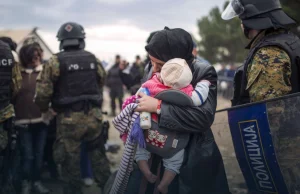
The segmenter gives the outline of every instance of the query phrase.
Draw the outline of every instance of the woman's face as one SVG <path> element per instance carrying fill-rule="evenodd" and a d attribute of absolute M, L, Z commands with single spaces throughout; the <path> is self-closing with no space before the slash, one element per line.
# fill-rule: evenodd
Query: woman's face
<path fill-rule="evenodd" d="M 40 65 L 41 59 L 40 53 L 36 50 L 35 52 L 34 50 L 34 55 L 32 61 L 32 66 L 34 67 L 38 67 L 36 66 Z"/>
<path fill-rule="evenodd" d="M 161 60 L 155 58 L 150 55 L 151 65 L 152 63 L 153 69 L 153 73 L 155 73 L 160 72 L 162 68 L 165 63 L 166 62 L 160 61 Z"/>

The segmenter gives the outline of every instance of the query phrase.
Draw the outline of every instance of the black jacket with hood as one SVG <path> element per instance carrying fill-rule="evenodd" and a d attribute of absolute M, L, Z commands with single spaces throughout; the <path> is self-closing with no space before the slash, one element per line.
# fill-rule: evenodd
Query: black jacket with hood
<path fill-rule="evenodd" d="M 168 193 L 173 194 L 229 194 L 229 190 L 226 176 L 222 158 L 218 148 L 215 142 L 214 137 L 210 128 L 214 120 L 217 102 L 217 75 L 213 66 L 206 64 L 194 59 L 192 54 L 193 44 L 191 36 L 185 31 L 181 29 L 170 29 L 166 28 L 156 33 L 147 46 L 146 49 L 150 55 L 160 60 L 165 62 L 173 58 L 183 58 L 188 62 L 193 74 L 192 85 L 195 87 L 200 80 L 209 80 L 211 83 L 209 94 L 207 100 L 202 106 L 196 107 L 181 107 L 163 102 L 162 101 L 161 112 L 159 119 L 159 127 L 180 132 L 190 133 L 191 137 L 187 147 L 185 157 L 179 174 L 171 184 Z M 126 194 L 138 194 L 141 180 L 141 173 L 136 167 L 131 175 Z M 143 81 L 148 80 L 152 74 L 152 65 L 148 64 L 146 68 Z M 153 194 L 151 192 L 145 194 Z"/>

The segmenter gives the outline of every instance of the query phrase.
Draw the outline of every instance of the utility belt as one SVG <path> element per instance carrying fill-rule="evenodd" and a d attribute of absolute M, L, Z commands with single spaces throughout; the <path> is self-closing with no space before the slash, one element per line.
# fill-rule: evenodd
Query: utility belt
<path fill-rule="evenodd" d="M 101 102 L 98 102 L 87 100 L 83 101 L 81 101 L 69 104 L 59 105 L 60 104 L 55 104 L 54 103 L 53 108 L 57 113 L 70 112 L 81 112 L 83 111 L 86 115 L 92 109 L 96 107 L 100 107 L 101 106 Z"/>

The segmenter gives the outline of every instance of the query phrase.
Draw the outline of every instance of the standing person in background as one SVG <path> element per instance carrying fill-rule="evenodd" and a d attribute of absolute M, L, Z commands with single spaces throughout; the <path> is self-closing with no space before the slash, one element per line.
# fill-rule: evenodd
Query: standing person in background
<path fill-rule="evenodd" d="M 236 68 L 235 67 L 233 64 L 230 64 L 229 68 L 227 72 L 227 76 L 228 78 L 233 79 L 234 77 Z"/>
<path fill-rule="evenodd" d="M 140 79 L 138 84 L 137 81 L 136 77 L 129 73 L 124 70 L 126 68 L 121 66 L 121 68 L 119 72 L 119 74 L 123 84 L 124 84 L 129 91 L 130 91 L 133 86 L 141 83 L 141 81 Z M 147 56 L 144 62 L 143 61 L 144 66 L 143 73 L 145 68 L 151 61 L 149 56 L 147 53 Z M 153 31 L 155 32 L 151 32 L 146 42 L 149 43 L 152 38 L 158 31 Z M 142 75 L 142 79 L 144 76 L 145 75 Z"/>
<path fill-rule="evenodd" d="M 205 63 L 210 65 L 210 63 L 206 60 L 204 58 L 200 57 L 198 53 L 197 44 L 195 40 L 193 40 L 193 49 L 192 53 L 198 61 L 202 62 L 200 63 Z"/>
<path fill-rule="evenodd" d="M 20 65 L 22 77 L 22 86 L 20 91 L 14 100 L 16 115 L 16 127 L 18 125 L 21 142 L 21 147 L 23 159 L 22 184 L 22 194 L 30 194 L 32 185 L 35 192 L 43 194 L 48 193 L 50 191 L 41 184 L 41 172 L 43 161 L 43 157 L 47 134 L 47 126 L 43 122 L 42 115 L 38 106 L 33 101 L 36 85 L 36 79 L 38 75 L 42 70 L 41 57 L 38 44 L 36 43 L 29 43 L 22 46 L 20 50 Z"/>
<path fill-rule="evenodd" d="M 217 71 L 218 77 L 227 77 L 227 72 L 226 65 L 222 64 L 221 63 L 221 68 L 218 72 Z"/>
<path fill-rule="evenodd" d="M 64 194 L 82 194 L 82 183 L 80 170 L 81 150 L 81 145 L 86 144 L 88 155 L 91 162 L 94 177 L 97 184 L 102 188 L 110 175 L 110 171 L 109 162 L 106 156 L 103 137 L 102 139 L 102 111 L 100 107 L 102 99 L 102 90 L 106 76 L 105 70 L 103 68 L 101 62 L 97 59 L 95 55 L 84 50 L 85 46 L 85 32 L 83 27 L 79 24 L 72 22 L 67 22 L 61 26 L 58 32 L 57 37 L 60 42 L 60 52 L 52 56 L 37 79 L 35 103 L 39 106 L 42 112 L 46 112 L 52 109 L 57 113 L 56 121 L 57 131 L 56 140 L 54 144 L 54 158 L 57 165 L 61 165 L 62 177 L 66 184 L 64 190 Z M 51 107 L 48 106 L 51 102 Z"/>
<path fill-rule="evenodd" d="M 125 68 L 129 68 L 129 64 L 130 66 L 129 62 L 128 62 L 125 60 L 124 59 L 121 63 L 123 64 Z"/>
<path fill-rule="evenodd" d="M 119 105 L 120 110 L 122 110 L 123 98 L 124 95 L 123 86 L 119 73 L 120 69 L 120 65 L 122 65 L 126 67 L 126 64 L 121 64 L 121 59 L 119 55 L 117 55 L 115 59 L 115 63 L 112 68 L 108 71 L 106 83 L 109 89 L 110 89 L 111 107 L 111 112 L 110 116 L 116 116 L 116 99 L 118 99 Z"/>
<path fill-rule="evenodd" d="M 144 72 L 144 64 L 141 60 L 140 56 L 138 55 L 136 56 L 136 60 L 133 64 L 130 70 L 130 75 L 132 76 L 133 82 L 134 85 L 130 88 L 130 91 L 131 95 L 135 95 L 139 88 L 140 88 L 141 84 L 141 79 L 143 78 Z"/>

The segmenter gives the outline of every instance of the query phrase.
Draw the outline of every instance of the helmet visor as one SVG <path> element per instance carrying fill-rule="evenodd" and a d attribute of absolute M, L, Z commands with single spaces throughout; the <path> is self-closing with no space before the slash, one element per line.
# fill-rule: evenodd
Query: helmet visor
<path fill-rule="evenodd" d="M 245 10 L 243 6 L 239 0 L 231 0 L 227 7 L 222 14 L 222 19 L 225 20 L 229 20 L 244 13 Z"/>

